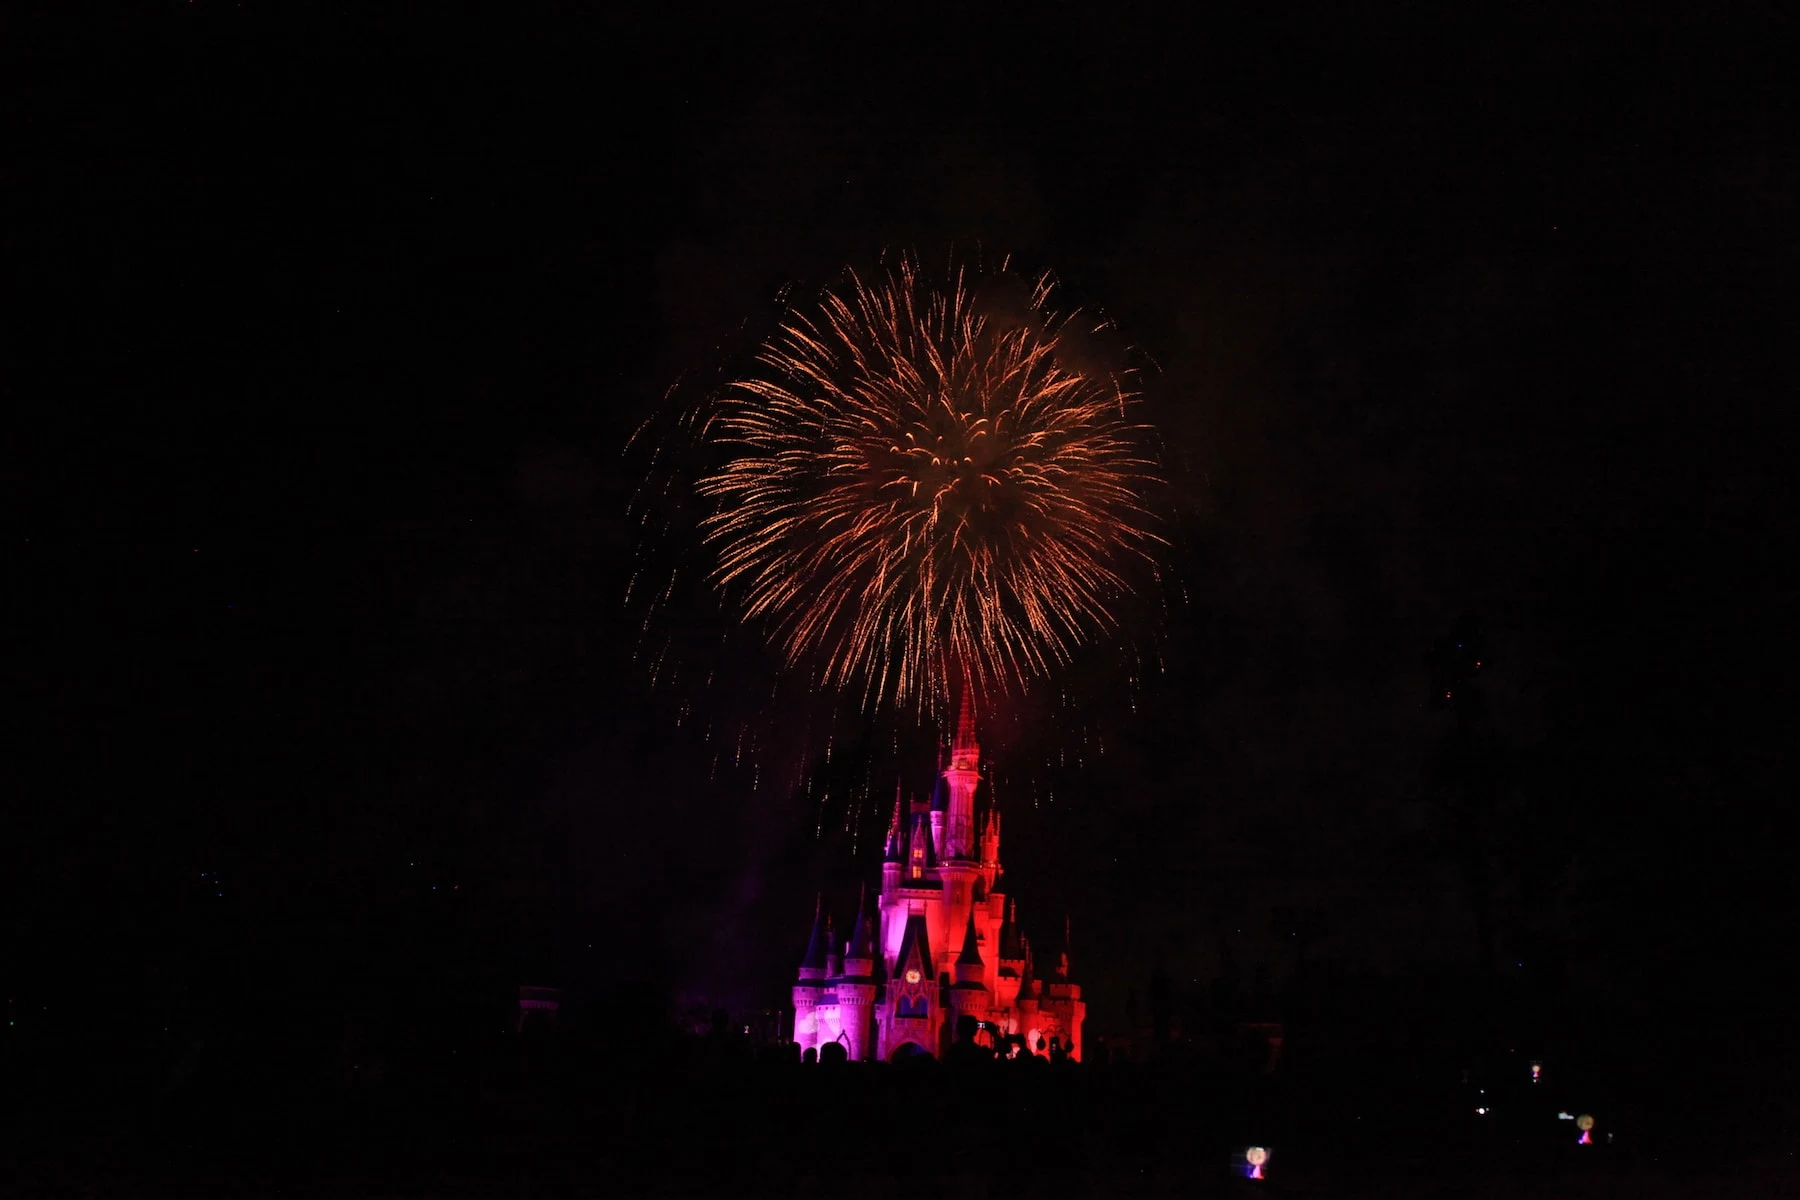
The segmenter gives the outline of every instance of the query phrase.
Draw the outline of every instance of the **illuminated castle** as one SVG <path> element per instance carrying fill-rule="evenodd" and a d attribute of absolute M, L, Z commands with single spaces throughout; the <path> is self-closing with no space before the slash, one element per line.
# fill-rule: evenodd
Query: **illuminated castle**
<path fill-rule="evenodd" d="M 1033 1051 L 1045 1054 L 1053 1039 L 1079 1061 L 1085 1004 L 1070 977 L 1067 938 L 1051 975 L 1038 980 L 1030 945 L 1017 923 L 1017 905 L 1000 890 L 1000 816 L 990 803 L 977 826 L 976 804 L 981 764 L 973 707 L 965 693 L 948 762 L 929 804 L 916 801 L 908 809 L 899 796 L 886 844 L 879 901 L 872 925 L 866 902 L 859 905 L 852 936 L 840 952 L 828 919 L 817 914 L 794 989 L 794 1039 L 804 1050 L 841 1042 L 851 1061 L 886 1060 L 923 1052 L 941 1056 L 949 1049 L 961 1016 L 977 1018 L 1002 1035 L 1019 1034 Z"/>

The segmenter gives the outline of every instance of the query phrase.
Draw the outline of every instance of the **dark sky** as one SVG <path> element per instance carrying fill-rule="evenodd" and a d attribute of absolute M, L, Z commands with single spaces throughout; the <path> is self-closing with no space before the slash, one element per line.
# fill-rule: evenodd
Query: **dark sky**
<path fill-rule="evenodd" d="M 887 249 L 976 245 L 1058 273 L 1070 301 L 1109 313 L 1150 361 L 1146 400 L 1177 484 L 1166 668 L 1130 708 L 1097 683 L 1091 721 L 1115 741 L 1107 762 L 1061 776 L 1055 803 L 1009 810 L 1006 857 L 1043 944 L 1070 912 L 1100 1022 L 1117 1026 L 1157 956 L 1198 989 L 1229 946 L 1240 967 L 1293 965 L 1280 907 L 1323 915 L 1311 954 L 1355 974 L 1472 957 L 1470 900 L 1431 765 L 1453 718 L 1432 708 L 1424 653 L 1468 612 L 1481 619 L 1495 806 L 1484 827 L 1503 957 L 1626 1005 L 1678 982 L 1680 1007 L 1754 995 L 1786 922 L 1779 828 L 1791 782 L 1794 95 L 1778 74 L 1779 20 L 1658 23 L 1631 14 L 1422 25 L 1418 11 L 1329 5 L 1268 20 L 1162 26 L 1134 6 L 1043 6 L 1010 18 L 900 19 L 878 6 L 750 6 L 702 20 L 569 14 L 524 32 L 360 18 L 295 25 L 248 6 L 198 2 L 149 13 L 137 25 L 9 40 L 1 388 L 7 420 L 8 691 L 16 701 L 5 871 L 23 979 L 80 969 L 126 993 L 225 990 L 244 995 L 657 978 L 737 1004 L 780 999 L 816 886 L 873 876 L 872 840 L 816 839 L 808 805 L 704 774 L 692 734 L 628 664 L 637 631 L 619 604 L 632 538 L 624 440 L 683 372 L 706 373 L 790 284 L 804 290 Z"/>

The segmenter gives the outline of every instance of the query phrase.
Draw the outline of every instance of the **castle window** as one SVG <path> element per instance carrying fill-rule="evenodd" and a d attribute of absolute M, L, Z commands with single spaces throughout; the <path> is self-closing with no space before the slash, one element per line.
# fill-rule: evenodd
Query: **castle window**
<path fill-rule="evenodd" d="M 929 1002 L 925 996 L 903 996 L 898 999 L 896 1015 L 901 1018 L 923 1018 L 929 1016 Z"/>

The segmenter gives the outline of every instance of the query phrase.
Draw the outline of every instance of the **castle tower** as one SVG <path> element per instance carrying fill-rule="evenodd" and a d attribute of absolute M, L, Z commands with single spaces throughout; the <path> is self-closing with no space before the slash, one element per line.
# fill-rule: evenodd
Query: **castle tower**
<path fill-rule="evenodd" d="M 957 985 L 981 983 L 985 970 L 979 947 L 979 936 L 974 915 L 971 912 L 965 931 L 962 949 L 953 971 L 953 978 Z M 986 991 L 984 985 L 981 990 Z"/>
<path fill-rule="evenodd" d="M 929 821 L 930 813 L 916 807 L 912 817 L 912 828 L 907 847 L 907 856 L 902 879 L 902 887 L 921 887 L 930 886 L 939 865 Z"/>
<path fill-rule="evenodd" d="M 844 958 L 843 975 L 834 986 L 840 1013 L 839 1026 L 844 1036 L 850 1061 L 864 1061 L 873 1056 L 875 1048 L 872 1027 L 872 1020 L 876 989 L 874 973 L 874 943 L 868 916 L 865 892 L 859 899 L 858 914 L 853 934 Z"/>
<path fill-rule="evenodd" d="M 945 1053 L 956 1036 L 956 1029 L 964 1015 L 984 1020 L 989 1014 L 989 992 L 983 980 L 985 967 L 981 956 L 975 914 L 971 912 L 968 919 L 961 952 L 953 968 L 953 982 L 949 990 L 948 1011 L 942 1038 Z"/>
<path fill-rule="evenodd" d="M 949 790 L 940 778 L 933 790 L 930 805 L 930 824 L 934 849 L 937 858 L 943 860 L 949 856 L 946 846 L 946 819 L 949 802 Z"/>
<path fill-rule="evenodd" d="M 826 967 L 825 978 L 829 981 L 842 976 L 842 957 L 837 948 L 831 914 L 827 911 L 825 918 Z"/>
<path fill-rule="evenodd" d="M 1001 928 L 998 951 L 999 962 L 998 983 L 995 993 L 996 1002 L 999 1007 L 1012 1009 L 1019 996 L 1024 976 L 1026 958 L 1022 933 L 1017 921 L 1017 900 L 1012 900 Z"/>
<path fill-rule="evenodd" d="M 1018 1032 L 1026 1037 L 1028 1048 L 1035 1054 L 1043 1048 L 1035 1044 L 1043 1035 L 1039 1011 L 1039 990 L 1035 974 L 1035 965 L 1029 939 L 1022 937 L 1024 957 L 1020 984 L 1015 1005 L 1018 1024 Z"/>
<path fill-rule="evenodd" d="M 971 687 L 964 685 L 956 735 L 951 744 L 949 765 L 942 773 L 941 791 L 945 798 L 944 853 L 940 870 L 944 899 L 941 927 L 945 958 L 942 969 L 950 970 L 952 948 L 959 941 L 972 912 L 977 880 L 982 877 L 973 825 L 975 793 L 979 783 L 980 752 L 975 733 L 975 714 Z"/>
<path fill-rule="evenodd" d="M 1053 1027 L 1074 1060 L 1079 1061 L 1081 1050 L 1081 1032 L 1085 1017 L 1085 1003 L 1081 998 L 1081 988 L 1071 981 L 1070 950 L 1071 944 L 1070 923 L 1066 917 L 1064 939 L 1057 964 L 1049 980 L 1040 989 L 1039 1011 L 1047 1018 L 1046 1024 Z"/>
<path fill-rule="evenodd" d="M 981 871 L 985 890 L 990 893 L 994 892 L 998 885 L 1001 873 L 999 857 L 1000 831 L 1000 813 L 992 808 L 990 795 L 990 809 L 982 823 L 980 841 L 980 855 Z"/>
<path fill-rule="evenodd" d="M 881 899 L 884 908 L 891 904 L 894 894 L 900 885 L 904 862 L 906 855 L 902 784 L 897 781 L 895 808 L 885 844 L 882 876 Z M 887 945 L 884 934 L 882 944 Z"/>
<path fill-rule="evenodd" d="M 798 978 L 791 992 L 795 1009 L 794 1027 L 794 1041 L 804 1049 L 818 1045 L 818 1029 L 816 1007 L 826 972 L 826 960 L 821 927 L 822 911 L 822 894 L 817 901 L 811 933 L 798 973 Z"/>

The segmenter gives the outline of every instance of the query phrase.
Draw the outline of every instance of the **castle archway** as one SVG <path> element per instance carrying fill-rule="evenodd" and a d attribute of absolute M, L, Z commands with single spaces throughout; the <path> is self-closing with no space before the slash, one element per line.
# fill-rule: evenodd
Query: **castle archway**
<path fill-rule="evenodd" d="M 889 1062 L 900 1062 L 931 1057 L 928 1051 L 917 1042 L 906 1041 L 897 1045 L 889 1057 Z"/>

